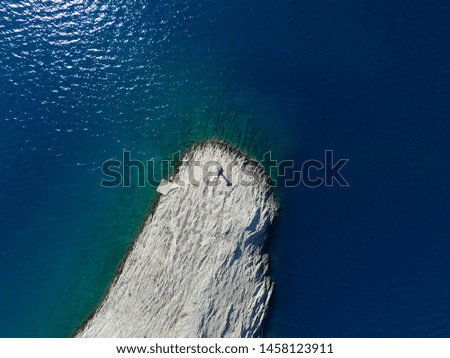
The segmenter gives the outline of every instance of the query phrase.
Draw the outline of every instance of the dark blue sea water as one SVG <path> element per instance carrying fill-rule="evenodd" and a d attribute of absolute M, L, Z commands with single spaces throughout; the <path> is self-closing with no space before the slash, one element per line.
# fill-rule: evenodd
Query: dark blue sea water
<path fill-rule="evenodd" d="M 102 188 L 100 165 L 109 158 L 118 158 L 128 149 L 136 159 L 162 159 L 198 139 L 218 136 L 229 140 L 258 157 L 270 149 L 278 159 L 322 159 L 327 148 L 333 150 L 335 157 L 351 159 L 343 172 L 351 187 L 277 188 L 282 208 L 268 247 L 276 288 L 265 330 L 267 337 L 450 337 L 450 89 L 449 2 L 441 0 L 254 1 L 214 1 L 32 0 L 24 1 L 2 0 L 0 10 L 0 336 L 69 336 L 101 299 L 124 252 L 137 233 L 150 208 L 155 188 Z"/>

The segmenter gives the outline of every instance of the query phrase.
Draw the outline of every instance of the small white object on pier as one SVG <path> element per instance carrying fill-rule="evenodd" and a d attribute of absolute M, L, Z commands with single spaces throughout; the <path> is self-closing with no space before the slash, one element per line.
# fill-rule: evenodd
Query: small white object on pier
<path fill-rule="evenodd" d="M 166 195 L 172 190 L 179 187 L 179 185 L 175 183 L 167 181 L 168 180 L 163 179 L 160 183 L 157 189 L 157 192 L 163 195 Z"/>

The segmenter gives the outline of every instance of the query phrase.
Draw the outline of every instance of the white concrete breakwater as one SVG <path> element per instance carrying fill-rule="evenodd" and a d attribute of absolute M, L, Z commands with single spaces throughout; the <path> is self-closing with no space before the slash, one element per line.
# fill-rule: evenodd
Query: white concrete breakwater
<path fill-rule="evenodd" d="M 185 153 L 182 164 L 175 175 L 170 190 L 165 190 L 154 210 L 147 220 L 141 233 L 130 250 L 101 305 L 76 333 L 76 337 L 258 337 L 274 284 L 268 276 L 268 257 L 262 250 L 268 228 L 276 214 L 278 207 L 262 167 L 237 148 L 218 140 L 210 140 L 193 146 Z M 254 167 L 251 173 L 248 164 Z M 209 169 L 210 175 L 204 175 Z"/>

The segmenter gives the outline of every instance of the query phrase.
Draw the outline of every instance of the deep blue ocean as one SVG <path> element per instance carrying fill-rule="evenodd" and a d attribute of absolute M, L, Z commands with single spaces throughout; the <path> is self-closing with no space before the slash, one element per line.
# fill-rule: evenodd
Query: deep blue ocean
<path fill-rule="evenodd" d="M 271 258 L 271 273 L 276 284 L 264 335 L 271 337 L 450 337 L 450 9 L 450 2 L 442 0 L 281 0 L 200 1 L 178 0 L 130 1 L 119 0 L 1 0 L 0 11 L 0 337 L 68 337 L 101 300 L 117 266 L 149 212 L 156 191 L 152 186 L 108 189 L 100 187 L 102 162 L 130 150 L 134 158 L 162 160 L 200 138 L 221 137 L 238 145 L 259 159 L 269 149 L 278 160 L 291 159 L 300 164 L 309 159 L 323 160 L 324 150 L 333 150 L 335 158 L 350 159 L 342 172 L 351 187 L 275 188 L 282 207 L 267 248 Z"/>

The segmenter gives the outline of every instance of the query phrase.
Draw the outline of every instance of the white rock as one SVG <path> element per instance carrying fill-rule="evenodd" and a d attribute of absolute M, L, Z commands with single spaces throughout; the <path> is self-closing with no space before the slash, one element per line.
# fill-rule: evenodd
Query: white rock
<path fill-rule="evenodd" d="M 256 165 L 257 180 L 251 185 L 246 185 L 244 181 L 252 177 L 242 172 L 241 166 L 250 160 L 245 153 L 221 141 L 214 140 L 199 144 L 188 150 L 174 180 L 180 187 L 160 197 L 157 207 L 147 220 L 142 232 L 135 241 L 101 305 L 76 333 L 77 337 L 258 337 L 273 287 L 271 280 L 268 276 L 268 257 L 262 250 L 268 228 L 276 213 L 278 207 L 261 165 Z M 216 180 L 210 180 L 211 171 L 204 165 L 200 183 L 185 183 L 190 176 L 198 180 L 201 176 L 195 162 L 205 165 L 210 161 L 217 161 L 211 172 L 224 171 Z"/>

